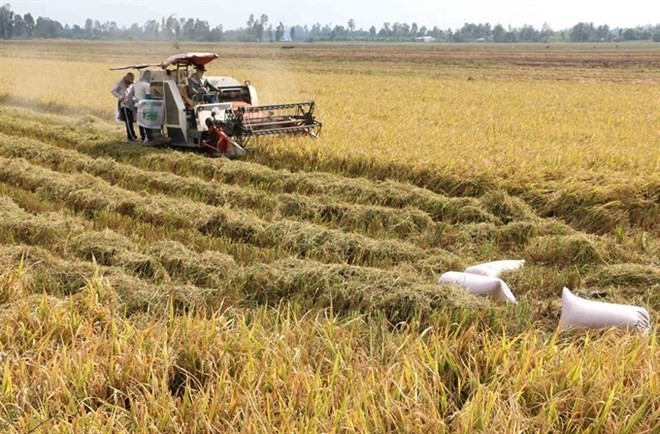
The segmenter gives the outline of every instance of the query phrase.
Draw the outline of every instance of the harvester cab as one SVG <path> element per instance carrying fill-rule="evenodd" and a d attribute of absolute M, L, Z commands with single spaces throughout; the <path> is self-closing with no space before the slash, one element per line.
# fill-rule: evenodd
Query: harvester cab
<path fill-rule="evenodd" d="M 154 68 L 150 85 L 151 99 L 137 102 L 138 123 L 155 133 L 157 143 L 168 143 L 172 146 L 203 149 L 213 156 L 224 156 L 230 158 L 238 158 L 246 154 L 248 141 L 254 137 L 284 134 L 307 134 L 315 138 L 323 126 L 314 116 L 314 101 L 272 105 L 259 106 L 256 89 L 247 81 L 242 83 L 231 77 L 206 77 L 216 90 L 210 91 L 202 97 L 189 93 L 189 81 L 196 68 L 203 67 L 218 57 L 217 53 L 186 53 L 172 56 L 159 64 L 144 64 L 113 68 L 113 70 Z"/>

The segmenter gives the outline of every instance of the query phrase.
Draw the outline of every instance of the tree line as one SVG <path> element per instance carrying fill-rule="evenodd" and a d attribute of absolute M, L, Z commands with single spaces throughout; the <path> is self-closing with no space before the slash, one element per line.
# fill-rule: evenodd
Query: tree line
<path fill-rule="evenodd" d="M 415 23 L 386 22 L 379 28 L 372 26 L 368 29 L 357 28 L 355 20 L 350 19 L 346 25 L 316 24 L 310 26 L 275 24 L 270 22 L 266 13 L 258 16 L 251 14 L 246 22 L 246 26 L 226 31 L 221 24 L 213 27 L 205 20 L 189 18 L 178 18 L 174 15 L 147 21 L 142 25 L 135 23 L 129 27 L 119 26 L 114 21 L 102 22 L 88 18 L 83 25 L 63 25 L 59 22 L 46 17 L 34 18 L 29 12 L 22 16 L 13 12 L 8 3 L 0 8 L 0 39 L 53 39 L 57 38 L 101 40 L 189 41 L 208 42 L 232 41 L 247 42 L 316 41 L 387 41 L 490 42 L 499 43 L 564 41 L 569 42 L 601 42 L 647 40 L 660 42 L 660 25 L 612 29 L 607 25 L 596 26 L 592 23 L 581 22 L 568 29 L 556 31 L 544 24 L 539 30 L 530 25 L 515 28 L 510 26 L 466 23 L 461 27 L 453 30 L 434 27 L 419 26 Z"/>

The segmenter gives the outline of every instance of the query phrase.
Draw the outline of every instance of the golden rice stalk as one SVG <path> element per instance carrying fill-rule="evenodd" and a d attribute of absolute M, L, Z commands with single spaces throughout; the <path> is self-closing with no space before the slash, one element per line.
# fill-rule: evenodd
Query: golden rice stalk
<path fill-rule="evenodd" d="M 30 214 L 18 206 L 10 197 L 1 196 L 0 201 L 0 238 L 2 242 L 15 241 L 30 244 L 55 245 L 59 243 L 62 239 L 66 239 L 70 234 L 83 230 L 80 225 L 72 221 L 64 219 L 56 213 L 40 215 Z"/>
<path fill-rule="evenodd" d="M 549 265 L 563 265 L 570 264 L 576 266 L 591 264 L 603 264 L 617 257 L 617 252 L 613 245 L 593 236 L 581 234 L 573 234 L 575 235 L 557 236 L 544 236 L 536 238 L 533 242 L 529 244 L 525 251 L 525 255 L 532 261 Z"/>
<path fill-rule="evenodd" d="M 74 293 L 84 287 L 88 278 L 93 275 L 95 269 L 94 265 L 88 262 L 76 261 L 69 261 L 59 258 L 44 248 L 24 245 L 9 245 L 0 244 L 0 267 L 7 270 L 11 270 L 22 264 L 22 269 L 30 279 L 30 283 L 26 288 L 27 293 L 38 293 L 43 292 L 53 295 L 66 295 Z"/>
<path fill-rule="evenodd" d="M 626 263 L 628 264 L 614 264 L 602 266 L 591 272 L 585 279 L 585 284 L 596 286 L 610 286 L 637 287 L 649 290 L 660 286 L 660 268 L 658 265 L 648 264 L 649 265 Z"/>
<path fill-rule="evenodd" d="M 229 161 L 218 163 L 196 156 L 169 154 L 155 154 L 145 157 L 144 165 L 150 169 L 167 170 L 179 175 L 200 177 L 204 179 L 239 185 L 247 185 L 268 191 L 286 193 L 296 193 L 304 195 L 326 195 L 350 203 L 398 208 L 415 207 L 427 213 L 436 221 L 465 221 L 474 210 L 463 212 L 461 208 L 472 206 L 478 208 L 479 203 L 474 198 L 454 199 L 411 184 L 392 181 L 375 181 L 363 178 L 351 178 L 329 173 L 313 172 L 293 173 L 287 170 L 276 170 L 265 166 L 247 162 L 235 162 Z M 497 219 L 483 211 L 483 217 L 489 221 Z"/>
<path fill-rule="evenodd" d="M 387 266 L 402 262 L 418 259 L 424 255 L 423 251 L 408 243 L 398 241 L 376 240 L 356 234 L 346 233 L 337 230 L 327 229 L 314 225 L 283 220 L 267 226 L 260 235 L 261 245 L 269 245 L 278 246 L 302 258 L 322 258 L 335 262 L 345 262 L 351 264 Z"/>
<path fill-rule="evenodd" d="M 468 310 L 485 308 L 488 303 L 469 294 L 461 288 L 424 283 L 412 274 L 406 276 L 395 272 L 366 267 L 334 264 L 330 265 L 309 261 L 287 259 L 270 264 L 244 268 L 236 277 L 237 283 L 247 300 L 275 305 L 279 304 L 282 299 L 291 300 L 309 308 L 313 306 L 317 308 L 332 307 L 335 312 L 349 312 L 354 311 L 369 313 L 381 311 L 386 313 L 388 319 L 394 322 L 409 320 L 415 315 L 428 316 L 432 311 L 447 307 Z"/>
<path fill-rule="evenodd" d="M 220 287 L 223 281 L 228 278 L 228 273 L 237 266 L 232 256 L 218 252 L 208 251 L 198 253 L 189 249 L 179 242 L 173 241 L 160 241 L 150 245 L 148 251 L 150 255 L 158 259 L 170 275 L 197 286 L 208 287 Z"/>
<path fill-rule="evenodd" d="M 133 251 L 137 250 L 137 246 L 126 237 L 108 229 L 103 231 L 95 232 L 83 232 L 72 239 L 71 243 L 74 250 L 80 257 L 88 261 L 94 260 L 101 265 L 111 265 L 116 262 L 117 256 L 124 251 Z"/>
<path fill-rule="evenodd" d="M 480 197 L 480 201 L 486 209 L 501 220 L 505 224 L 520 221 L 538 221 L 538 218 L 530 207 L 520 198 L 510 196 L 507 192 L 501 190 L 497 191 L 489 192 Z"/>

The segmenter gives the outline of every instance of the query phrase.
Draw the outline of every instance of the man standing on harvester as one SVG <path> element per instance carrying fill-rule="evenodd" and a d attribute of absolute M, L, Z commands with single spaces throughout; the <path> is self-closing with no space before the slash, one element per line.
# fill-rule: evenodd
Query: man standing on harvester
<path fill-rule="evenodd" d="M 125 76 L 114 85 L 111 91 L 112 95 L 116 97 L 118 101 L 117 109 L 118 111 L 118 119 L 124 122 L 126 127 L 127 139 L 129 143 L 137 142 L 138 140 L 133 125 L 134 121 L 132 109 L 132 102 L 129 97 L 129 93 L 133 85 L 134 79 L 134 73 L 128 72 Z"/>
<path fill-rule="evenodd" d="M 139 127 L 140 139 L 143 144 L 147 144 L 152 138 L 149 129 L 144 127 L 141 123 L 139 112 L 140 104 L 145 100 L 150 100 L 151 98 L 150 85 L 152 72 L 149 69 L 143 72 L 139 81 L 133 85 L 131 91 L 129 91 L 129 97 L 135 109 L 134 112 L 134 118 L 137 122 Z"/>

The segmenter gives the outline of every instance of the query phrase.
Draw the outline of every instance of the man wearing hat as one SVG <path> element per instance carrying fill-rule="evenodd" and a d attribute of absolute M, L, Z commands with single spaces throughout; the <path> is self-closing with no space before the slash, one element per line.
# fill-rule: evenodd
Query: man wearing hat
<path fill-rule="evenodd" d="M 132 72 L 128 72 L 125 76 L 114 85 L 111 91 L 112 95 L 116 97 L 118 102 L 117 109 L 118 112 L 117 119 L 124 122 L 125 124 L 128 142 L 137 142 L 137 137 L 133 125 L 134 121 L 132 111 L 132 103 L 129 98 L 129 94 L 132 88 L 134 80 L 134 75 Z"/>
<path fill-rule="evenodd" d="M 217 102 L 217 94 L 210 93 L 210 91 L 219 92 L 218 88 L 207 80 L 204 76 L 206 69 L 204 65 L 196 65 L 194 73 L 190 77 L 188 81 L 188 94 L 192 100 L 202 102 Z"/>

